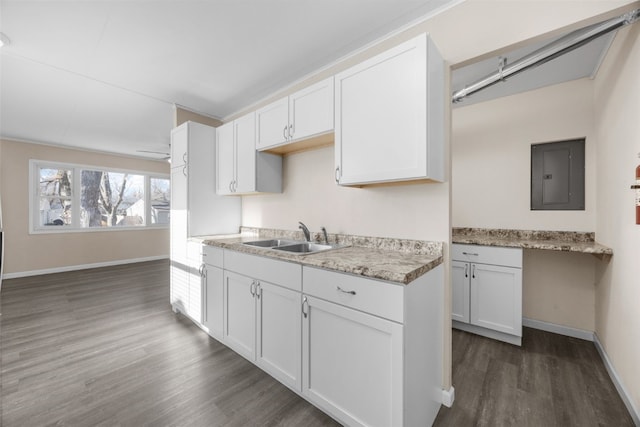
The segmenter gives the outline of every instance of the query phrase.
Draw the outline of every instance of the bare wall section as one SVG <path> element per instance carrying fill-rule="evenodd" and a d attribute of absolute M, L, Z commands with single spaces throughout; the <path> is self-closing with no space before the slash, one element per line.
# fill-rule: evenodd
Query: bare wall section
<path fill-rule="evenodd" d="M 21 142 L 2 140 L 0 144 L 0 189 L 2 197 L 3 218 L 6 242 L 5 247 L 4 274 L 12 274 L 90 264 L 114 262 L 132 259 L 169 256 L 169 229 L 144 229 L 128 231 L 115 231 L 44 234 L 29 234 L 29 159 L 53 161 L 136 170 L 159 173 L 169 173 L 169 165 L 165 162 L 151 161 L 113 155 Z"/>
<path fill-rule="evenodd" d="M 598 134 L 597 155 L 598 182 L 597 191 L 597 217 L 596 234 L 602 243 L 613 248 L 614 255 L 609 263 L 599 263 L 597 272 L 596 333 L 635 406 L 636 422 L 640 422 L 640 376 L 637 371 L 640 358 L 640 255 L 640 225 L 635 225 L 634 192 L 629 187 L 634 181 L 635 169 L 640 163 L 640 97 L 640 22 L 619 31 L 595 81 L 596 128 Z"/>

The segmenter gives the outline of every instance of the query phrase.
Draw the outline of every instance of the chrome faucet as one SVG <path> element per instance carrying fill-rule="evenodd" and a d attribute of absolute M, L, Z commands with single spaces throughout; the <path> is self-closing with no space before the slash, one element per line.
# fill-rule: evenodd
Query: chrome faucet
<path fill-rule="evenodd" d="M 306 241 L 309 242 L 311 241 L 310 232 L 306 225 L 304 223 L 300 222 L 299 223 L 299 229 L 301 229 L 302 230 Z"/>
<path fill-rule="evenodd" d="M 321 227 L 321 231 L 323 232 L 325 244 L 329 245 L 327 232 L 325 226 Z"/>

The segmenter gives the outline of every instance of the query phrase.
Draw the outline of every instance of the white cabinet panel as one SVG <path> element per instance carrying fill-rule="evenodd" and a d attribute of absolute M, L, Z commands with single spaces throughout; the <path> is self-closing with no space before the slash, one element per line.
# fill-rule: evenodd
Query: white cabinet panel
<path fill-rule="evenodd" d="M 257 130 L 256 135 L 256 148 L 258 149 L 282 143 L 288 139 L 289 102 L 287 96 L 256 111 Z"/>
<path fill-rule="evenodd" d="M 221 268 L 206 264 L 205 269 L 204 303 L 203 323 L 211 336 L 219 340 L 223 340 L 224 316 L 223 317 L 224 295 L 224 274 Z"/>
<path fill-rule="evenodd" d="M 335 146 L 336 176 L 340 184 L 348 185 L 421 179 L 444 181 L 444 143 L 443 138 L 444 82 L 443 78 L 444 66 L 438 52 L 428 36 L 423 34 L 340 73 L 335 76 Z"/>
<path fill-rule="evenodd" d="M 468 263 L 457 261 L 452 261 L 452 319 L 458 321 L 467 323 L 470 321 L 469 312 L 470 297 L 469 276 L 470 264 Z"/>
<path fill-rule="evenodd" d="M 352 426 L 402 426 L 402 398 L 403 352 L 402 325 L 309 296 L 305 296 L 308 306 L 303 321 L 303 394 L 320 407 Z"/>
<path fill-rule="evenodd" d="M 221 126 L 216 129 L 217 135 L 217 194 L 222 195 L 231 194 L 233 189 L 232 186 L 235 179 L 235 153 L 234 130 L 233 122 Z"/>
<path fill-rule="evenodd" d="M 522 336 L 522 269 L 480 264 L 471 264 L 470 320 L 472 324 L 510 334 Z"/>
<path fill-rule="evenodd" d="M 289 117 L 290 129 L 289 136 L 291 140 L 297 140 L 310 137 L 318 134 L 332 131 L 334 127 L 334 93 L 333 76 L 299 91 L 289 96 Z"/>
<path fill-rule="evenodd" d="M 189 131 L 187 126 L 183 126 L 175 129 L 172 133 L 171 138 L 171 168 L 176 168 L 181 167 L 187 164 Z"/>
<path fill-rule="evenodd" d="M 256 324 L 254 291 L 255 281 L 248 277 L 231 272 L 225 271 L 224 276 L 224 342 L 240 354 L 251 361 L 255 360 L 255 336 Z"/>
<path fill-rule="evenodd" d="M 231 250 L 224 250 L 224 261 L 225 269 L 282 286 L 294 290 L 301 291 L 302 287 L 302 267 L 298 264 L 239 252 Z"/>
<path fill-rule="evenodd" d="M 301 390 L 301 293 L 260 281 L 258 285 L 258 301 L 257 345 L 256 356 L 258 365 L 277 379 L 297 391 Z"/>
<path fill-rule="evenodd" d="M 234 121 L 236 156 L 236 181 L 235 192 L 240 193 L 247 193 L 256 191 L 256 149 L 255 114 L 249 114 Z"/>

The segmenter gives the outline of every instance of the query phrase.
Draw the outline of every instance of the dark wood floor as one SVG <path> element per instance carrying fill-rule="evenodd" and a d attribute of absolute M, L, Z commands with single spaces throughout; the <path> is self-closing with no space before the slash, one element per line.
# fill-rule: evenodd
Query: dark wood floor
<path fill-rule="evenodd" d="M 524 327 L 523 346 L 519 347 L 460 331 L 454 329 L 452 346 L 453 360 L 453 382 L 455 389 L 455 402 L 451 409 L 442 406 L 434 426 L 483 426 L 582 427 L 597 426 L 634 427 L 633 422 L 615 388 L 593 343 Z"/>
<path fill-rule="evenodd" d="M 228 348 L 212 339 L 182 316 L 173 314 L 168 303 L 168 261 L 153 262 L 8 280 L 2 284 L 0 338 L 1 362 L 1 426 L 63 426 L 331 426 L 337 423 Z M 436 421 L 437 426 L 633 426 L 632 422 L 610 381 L 595 349 L 591 343 L 526 329 L 523 349 L 454 330 L 453 352 L 456 399 L 453 409 L 442 408 Z"/>

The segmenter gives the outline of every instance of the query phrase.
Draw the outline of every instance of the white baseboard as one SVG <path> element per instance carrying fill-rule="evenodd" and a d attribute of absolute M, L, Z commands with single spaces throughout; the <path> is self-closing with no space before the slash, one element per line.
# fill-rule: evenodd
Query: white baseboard
<path fill-rule="evenodd" d="M 455 390 L 453 386 L 451 386 L 449 390 L 442 390 L 442 404 L 445 406 L 450 408 L 453 404 L 455 399 Z"/>
<path fill-rule="evenodd" d="M 594 342 L 594 332 L 556 324 L 528 318 L 523 318 L 522 322 L 523 326 L 567 336 Z"/>
<path fill-rule="evenodd" d="M 4 274 L 2 279 L 11 279 L 48 274 L 72 271 L 111 266 L 119 265 L 142 262 L 166 259 L 170 256 L 164 256 L 157 256 L 120 260 L 96 263 L 77 265 L 52 268 Z"/>
<path fill-rule="evenodd" d="M 607 354 L 597 336 L 594 332 L 593 337 L 593 341 L 598 352 L 603 361 L 609 375 L 632 418 L 636 426 L 640 426 L 640 410 L 635 405 L 614 368 Z"/>

